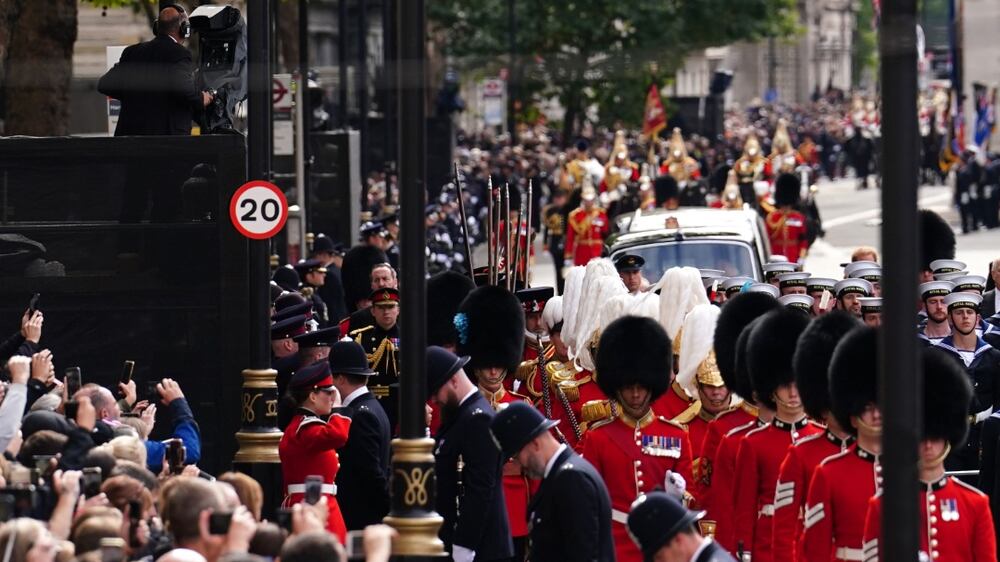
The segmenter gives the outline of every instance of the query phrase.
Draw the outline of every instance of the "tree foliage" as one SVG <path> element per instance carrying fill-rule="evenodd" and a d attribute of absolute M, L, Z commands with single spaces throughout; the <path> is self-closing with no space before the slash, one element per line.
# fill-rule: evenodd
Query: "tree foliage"
<path fill-rule="evenodd" d="M 649 83 L 662 84 L 672 77 L 688 53 L 697 49 L 772 36 L 784 37 L 796 33 L 797 12 L 795 0 L 631 0 L 619 3 L 602 0 L 569 0 L 560 3 L 541 0 L 514 0 L 516 26 L 514 75 L 523 99 L 556 96 L 567 111 L 565 132 L 586 107 L 597 102 L 603 117 L 622 118 L 634 126 L 642 114 L 642 99 Z M 509 0 L 430 0 L 428 7 L 433 36 L 443 41 L 446 51 L 466 70 L 477 69 L 495 72 L 499 66 L 509 66 Z"/>

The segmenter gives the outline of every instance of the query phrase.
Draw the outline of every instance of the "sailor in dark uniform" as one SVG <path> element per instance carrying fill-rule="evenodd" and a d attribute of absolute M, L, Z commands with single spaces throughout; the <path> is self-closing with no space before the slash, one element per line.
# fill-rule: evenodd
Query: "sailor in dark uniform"
<path fill-rule="evenodd" d="M 374 290 L 370 295 L 373 324 L 353 329 L 346 335 L 362 346 L 367 354 L 370 367 L 378 373 L 372 377 L 368 389 L 379 399 L 394 429 L 398 412 L 398 363 L 399 335 L 398 322 L 400 303 L 398 290 L 391 288 Z"/>
<path fill-rule="evenodd" d="M 329 324 L 330 320 L 326 305 L 316 290 L 324 285 L 327 269 L 319 259 L 308 259 L 299 261 L 294 268 L 304 283 L 301 291 L 305 297 L 311 299 L 313 303 L 313 308 L 319 327 L 324 328 Z"/>
<path fill-rule="evenodd" d="M 705 512 L 691 512 L 673 497 L 665 492 L 656 491 L 640 496 L 633 504 L 627 520 L 627 524 L 630 536 L 642 552 L 645 560 L 660 560 L 658 553 L 674 555 L 664 560 L 684 560 L 692 562 L 737 562 L 734 558 L 711 539 L 703 537 L 699 534 L 697 522 L 704 516 Z"/>
<path fill-rule="evenodd" d="M 367 525 L 379 524 L 389 511 L 389 474 L 391 427 L 387 415 L 378 401 L 366 386 L 369 379 L 377 373 L 369 368 L 366 355 L 362 347 L 354 341 L 335 342 L 330 349 L 329 360 L 334 385 L 342 396 L 342 414 L 350 416 L 352 420 L 347 444 L 339 450 L 340 466 L 336 481 L 338 488 L 338 500 L 348 530 L 363 530 Z"/>
<path fill-rule="evenodd" d="M 587 562 L 599 560 L 613 560 L 615 555 L 611 529 L 611 511 L 609 494 L 600 475 L 593 466 L 556 438 L 550 431 L 559 422 L 544 418 L 540 412 L 525 402 L 514 402 L 498 412 L 491 425 L 491 432 L 501 448 L 503 459 L 515 458 L 527 476 L 542 480 L 528 507 L 529 537 L 527 551 L 527 561 L 544 561 L 555 560 Z"/>

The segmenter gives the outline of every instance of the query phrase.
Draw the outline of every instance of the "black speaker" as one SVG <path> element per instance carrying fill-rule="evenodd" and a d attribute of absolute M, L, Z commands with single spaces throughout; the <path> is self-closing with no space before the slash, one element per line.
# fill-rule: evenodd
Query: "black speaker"
<path fill-rule="evenodd" d="M 725 93 L 731 85 L 733 78 L 733 71 L 721 69 L 715 71 L 711 80 L 709 90 L 709 95 L 721 95 Z"/>

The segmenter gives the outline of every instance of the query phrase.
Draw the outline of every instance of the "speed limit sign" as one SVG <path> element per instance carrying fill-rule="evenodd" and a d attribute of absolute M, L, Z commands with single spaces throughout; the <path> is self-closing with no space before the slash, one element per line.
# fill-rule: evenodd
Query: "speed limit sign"
<path fill-rule="evenodd" d="M 282 191 L 272 183 L 258 180 L 248 182 L 236 190 L 230 202 L 230 217 L 233 225 L 241 234 L 249 238 L 257 240 L 267 239 L 278 233 L 283 227 L 288 217 L 288 203 Z"/>

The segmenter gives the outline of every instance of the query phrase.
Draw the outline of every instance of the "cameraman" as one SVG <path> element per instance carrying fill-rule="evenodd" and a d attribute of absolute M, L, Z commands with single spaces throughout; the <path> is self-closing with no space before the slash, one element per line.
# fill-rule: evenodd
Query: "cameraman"
<path fill-rule="evenodd" d="M 191 34 L 187 13 L 181 5 L 174 4 L 161 10 L 154 26 L 155 37 L 149 41 L 133 45 L 125 49 L 119 62 L 100 79 L 97 89 L 103 94 L 121 101 L 121 110 L 114 136 L 141 135 L 190 135 L 193 115 L 211 103 L 212 95 L 199 89 L 195 83 L 192 56 L 182 43 Z"/>

